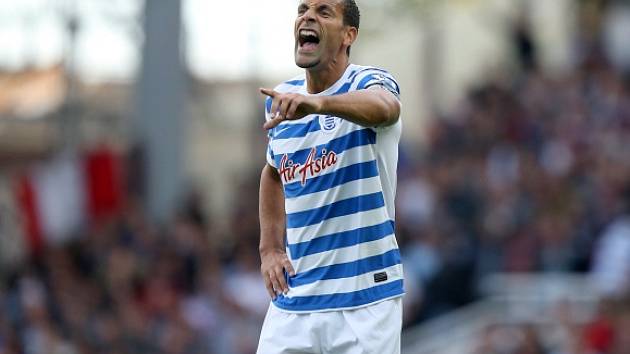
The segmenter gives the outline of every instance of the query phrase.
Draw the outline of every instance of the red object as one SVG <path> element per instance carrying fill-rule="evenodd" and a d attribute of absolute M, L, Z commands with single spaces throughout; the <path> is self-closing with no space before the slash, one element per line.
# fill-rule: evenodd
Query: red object
<path fill-rule="evenodd" d="M 102 147 L 88 153 L 85 159 L 85 168 L 87 207 L 92 221 L 97 221 L 113 215 L 119 211 L 122 205 L 123 193 L 122 163 L 119 157 L 107 147 Z"/>
<path fill-rule="evenodd" d="M 34 188 L 28 175 L 23 175 L 18 178 L 16 192 L 16 198 L 23 216 L 25 233 L 29 250 L 31 255 L 38 255 L 43 249 L 44 243 L 41 225 L 38 213 L 38 208 Z"/>
<path fill-rule="evenodd" d="M 614 336 L 614 331 L 610 322 L 604 318 L 599 318 L 587 326 L 584 331 L 584 339 L 587 349 L 599 352 L 609 352 L 612 347 Z"/>

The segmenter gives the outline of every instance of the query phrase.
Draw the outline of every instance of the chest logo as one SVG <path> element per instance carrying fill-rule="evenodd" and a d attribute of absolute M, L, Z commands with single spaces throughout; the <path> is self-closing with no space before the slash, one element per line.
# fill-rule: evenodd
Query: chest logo
<path fill-rule="evenodd" d="M 337 163 L 338 158 L 335 152 L 331 150 L 321 149 L 321 157 L 315 157 L 317 153 L 316 149 L 312 148 L 306 160 L 303 164 L 297 163 L 288 159 L 287 153 L 283 156 L 280 162 L 279 174 L 285 183 L 292 183 L 298 176 L 303 187 L 304 186 L 308 178 L 313 177 L 323 172 L 324 170 L 329 169 Z"/>
<path fill-rule="evenodd" d="M 320 116 L 319 119 L 320 126 L 322 131 L 327 132 L 332 132 L 336 130 L 336 129 L 339 125 L 339 118 L 329 115 L 325 115 L 327 116 Z"/>

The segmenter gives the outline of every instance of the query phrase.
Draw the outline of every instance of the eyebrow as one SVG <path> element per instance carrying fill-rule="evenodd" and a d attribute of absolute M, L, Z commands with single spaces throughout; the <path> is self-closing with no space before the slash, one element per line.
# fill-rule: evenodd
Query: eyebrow
<path fill-rule="evenodd" d="M 332 11 L 333 9 L 329 4 L 325 3 L 320 5 L 319 5 L 317 9 L 319 11 L 329 10 Z"/>
<path fill-rule="evenodd" d="M 325 3 L 318 6 L 317 7 L 317 11 L 322 11 L 326 10 L 335 12 L 334 11 L 334 9 L 330 4 L 326 3 Z M 307 10 L 309 7 L 310 6 L 303 2 L 298 6 L 298 11 L 300 11 Z"/>

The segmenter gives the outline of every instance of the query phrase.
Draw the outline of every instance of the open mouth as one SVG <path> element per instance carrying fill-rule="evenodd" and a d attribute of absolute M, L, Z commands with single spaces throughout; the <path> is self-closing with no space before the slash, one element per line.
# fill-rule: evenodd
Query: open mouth
<path fill-rule="evenodd" d="M 304 51 L 314 51 L 317 47 L 320 41 L 318 33 L 313 30 L 307 29 L 301 29 L 298 34 L 298 38 L 299 48 Z"/>

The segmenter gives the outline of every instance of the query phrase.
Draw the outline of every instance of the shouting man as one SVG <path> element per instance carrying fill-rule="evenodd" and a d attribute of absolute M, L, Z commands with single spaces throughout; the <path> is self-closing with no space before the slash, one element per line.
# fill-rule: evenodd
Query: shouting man
<path fill-rule="evenodd" d="M 268 132 L 267 164 L 263 169 L 260 182 L 261 272 L 272 300 L 261 332 L 258 354 L 320 353 L 349 354 L 356 353 L 391 354 L 400 353 L 400 338 L 402 315 L 403 276 L 400 255 L 394 233 L 394 199 L 396 187 L 397 150 L 401 132 L 399 86 L 387 71 L 373 67 L 354 65 L 349 62 L 350 48 L 358 36 L 360 13 L 354 0 L 300 0 L 294 28 L 296 65 L 305 70 L 302 75 L 278 85 L 275 89 L 260 89 L 267 96 L 265 128 Z"/>

